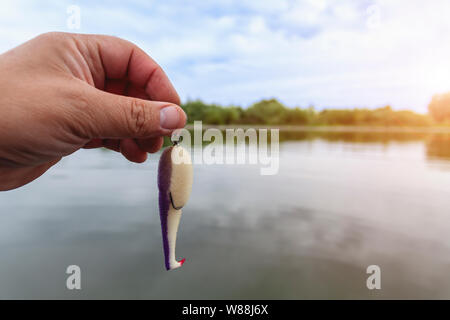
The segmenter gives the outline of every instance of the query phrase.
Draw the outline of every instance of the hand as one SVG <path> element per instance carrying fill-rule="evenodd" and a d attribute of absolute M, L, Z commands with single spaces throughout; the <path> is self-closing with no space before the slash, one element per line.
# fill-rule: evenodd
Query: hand
<path fill-rule="evenodd" d="M 107 36 L 60 33 L 48 33 L 39 36 L 5 53 L 0 56 L 0 190 L 7 190 L 19 187 L 37 178 L 62 158 L 82 148 L 93 148 L 104 147 L 120 152 L 129 160 L 135 162 L 145 162 L 148 153 L 156 152 L 162 147 L 164 135 L 170 135 L 172 131 L 185 125 L 186 115 L 179 106 L 181 100 L 163 70 L 146 54 L 134 44 L 118 38 Z"/>

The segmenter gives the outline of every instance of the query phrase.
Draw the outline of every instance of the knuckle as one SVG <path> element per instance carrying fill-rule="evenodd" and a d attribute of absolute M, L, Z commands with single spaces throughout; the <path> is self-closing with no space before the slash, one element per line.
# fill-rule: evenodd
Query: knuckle
<path fill-rule="evenodd" d="M 136 136 L 144 137 L 150 135 L 154 130 L 147 124 L 153 124 L 157 120 L 153 111 L 153 108 L 146 106 L 145 102 L 138 99 L 132 99 L 128 114 L 128 125 L 130 133 Z"/>
<path fill-rule="evenodd" d="M 135 45 L 133 43 L 117 36 L 113 35 L 108 35 L 99 34 L 95 35 L 89 35 L 91 39 L 93 39 L 97 41 L 114 44 L 119 44 L 125 47 L 131 46 Z M 82 36 L 86 36 L 88 35 L 84 35 Z"/>
<path fill-rule="evenodd" d="M 62 96 L 65 102 L 63 105 L 64 109 L 64 113 L 67 118 L 68 128 L 75 136 L 85 139 L 97 135 L 96 121 L 94 121 L 95 116 L 92 109 L 91 104 L 85 93 L 79 90 L 74 89 L 72 90 L 61 90 Z"/>
<path fill-rule="evenodd" d="M 68 34 L 63 32 L 59 32 L 54 31 L 50 32 L 47 32 L 42 34 L 37 37 L 38 38 L 45 40 L 52 41 L 60 41 L 66 38 Z"/>
<path fill-rule="evenodd" d="M 59 32 L 53 31 L 49 32 L 47 32 L 43 33 L 38 36 L 40 38 L 51 38 L 56 36 L 60 33 Z"/>
<path fill-rule="evenodd" d="M 56 52 L 63 52 L 64 49 L 73 47 L 73 43 L 75 38 L 77 38 L 77 34 L 73 34 L 61 32 L 48 32 L 40 35 L 35 38 L 40 41 L 50 48 Z"/>

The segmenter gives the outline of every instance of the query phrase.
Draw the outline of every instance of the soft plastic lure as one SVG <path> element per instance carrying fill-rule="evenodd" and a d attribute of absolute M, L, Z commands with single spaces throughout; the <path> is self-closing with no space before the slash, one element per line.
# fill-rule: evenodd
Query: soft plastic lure
<path fill-rule="evenodd" d="M 182 266 L 185 261 L 184 258 L 179 261 L 176 260 L 175 249 L 176 245 L 177 233 L 183 207 L 186 203 L 190 195 L 192 186 L 193 176 L 192 164 L 190 154 L 182 147 L 175 142 L 173 146 L 166 148 L 162 154 L 159 162 L 158 175 L 159 201 L 159 205 L 161 224 L 163 247 L 165 259 L 165 265 L 167 270 L 171 270 Z"/>

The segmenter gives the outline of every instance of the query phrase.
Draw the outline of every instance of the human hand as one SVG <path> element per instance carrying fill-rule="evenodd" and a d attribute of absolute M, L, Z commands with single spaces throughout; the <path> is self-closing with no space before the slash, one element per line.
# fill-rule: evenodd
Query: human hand
<path fill-rule="evenodd" d="M 83 148 L 105 147 L 122 153 L 129 160 L 135 162 L 145 162 L 148 152 L 153 153 L 162 147 L 164 135 L 170 135 L 172 131 L 185 125 L 186 115 L 179 106 L 180 102 L 179 96 L 163 71 L 153 60 L 134 44 L 116 37 L 62 33 L 48 33 L 39 36 L 5 53 L 0 56 L 0 190 L 14 189 L 28 183 L 41 175 L 63 157 Z"/>

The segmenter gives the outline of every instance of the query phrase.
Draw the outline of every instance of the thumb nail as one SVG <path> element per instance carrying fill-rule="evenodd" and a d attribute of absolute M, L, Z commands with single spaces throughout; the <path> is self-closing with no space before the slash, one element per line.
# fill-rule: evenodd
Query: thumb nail
<path fill-rule="evenodd" d="M 168 106 L 160 110 L 160 126 L 165 129 L 174 129 L 179 127 L 180 120 L 180 116 L 179 112 L 175 106 Z"/>

